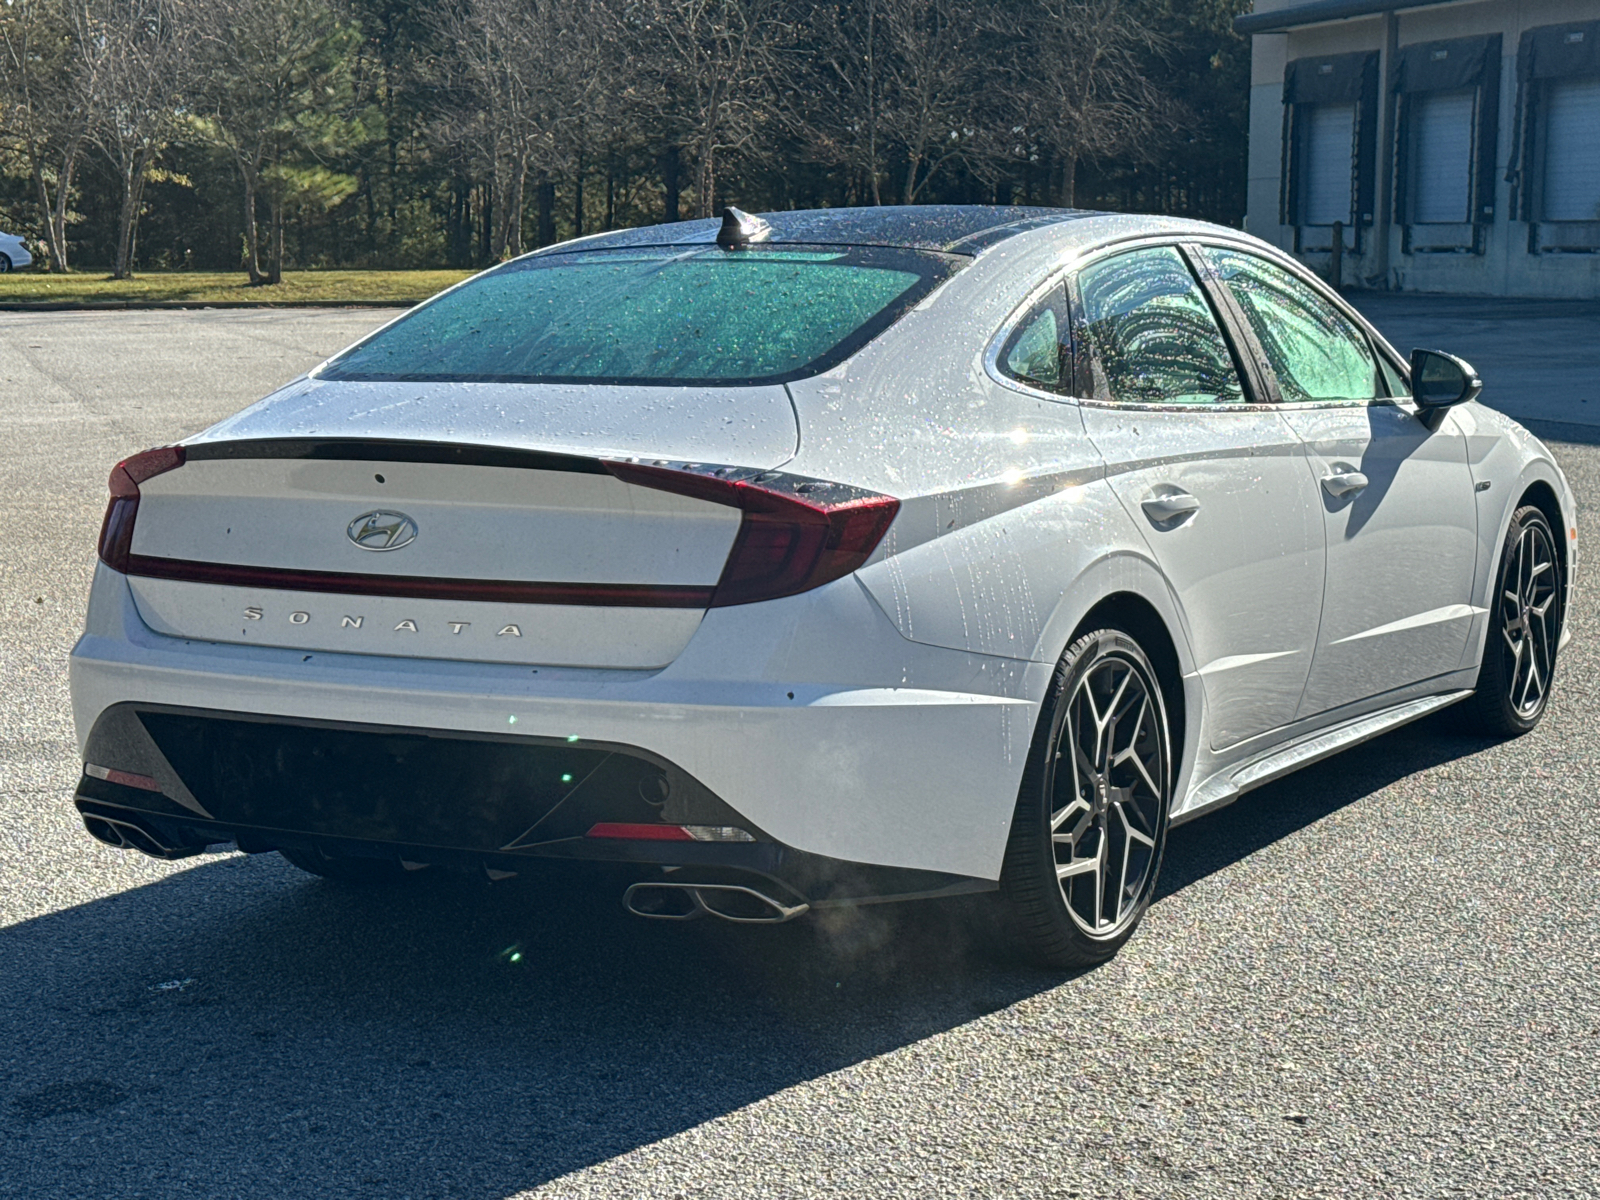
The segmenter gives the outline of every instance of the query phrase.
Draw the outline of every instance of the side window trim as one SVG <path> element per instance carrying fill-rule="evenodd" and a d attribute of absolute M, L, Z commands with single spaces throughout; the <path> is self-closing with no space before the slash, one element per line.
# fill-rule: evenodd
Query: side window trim
<path fill-rule="evenodd" d="M 1175 249 L 1201 289 L 1231 356 L 1246 399 L 1241 403 L 1223 403 L 1201 406 L 1162 403 L 1153 407 L 1185 411 L 1236 410 L 1268 403 L 1251 364 L 1241 354 L 1236 330 L 1245 324 L 1236 316 L 1229 297 L 1219 303 L 1217 291 L 1188 243 L 1168 238 L 1140 238 L 1106 246 L 1075 263 L 1065 276 L 1065 299 L 1071 343 L 1073 395 L 1084 403 L 1128 407 L 1120 402 L 1094 400 L 1095 384 L 1093 350 L 1086 329 L 1086 308 L 1079 289 L 1079 275 L 1084 269 L 1116 256 L 1141 250 L 1165 247 Z M 1251 336 L 1247 344 L 1257 353 L 1261 352 Z M 1221 302 L 1230 305 L 1225 309 L 1220 307 Z"/>

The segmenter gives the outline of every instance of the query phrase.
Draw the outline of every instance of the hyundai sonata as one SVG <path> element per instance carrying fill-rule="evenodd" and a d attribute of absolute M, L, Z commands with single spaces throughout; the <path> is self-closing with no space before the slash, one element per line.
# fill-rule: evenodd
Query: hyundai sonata
<path fill-rule="evenodd" d="M 402 880 L 425 868 L 525 874 L 556 858 L 629 864 L 628 907 L 644 916 L 779 921 L 828 906 L 996 890 L 1041 962 L 1081 965 L 1114 954 L 1151 903 L 1168 829 L 1275 777 L 1450 704 L 1498 736 L 1531 730 L 1550 701 L 1576 553 L 1573 494 L 1545 446 L 1477 399 L 1472 367 L 1435 350 L 1401 358 L 1360 315 L 1292 258 L 1245 234 L 1194 221 L 1019 208 L 915 207 L 744 215 L 595 235 L 499 265 L 411 311 L 250 408 L 179 444 L 138 453 L 114 468 L 87 620 L 70 669 L 84 767 L 76 806 L 100 840 L 172 858 L 231 843 L 340 880 Z"/>

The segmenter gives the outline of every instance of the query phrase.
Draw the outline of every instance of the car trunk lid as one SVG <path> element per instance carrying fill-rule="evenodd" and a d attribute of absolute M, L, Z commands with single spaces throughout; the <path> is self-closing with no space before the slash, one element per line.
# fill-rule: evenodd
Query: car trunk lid
<path fill-rule="evenodd" d="M 794 451 L 795 421 L 783 388 L 698 389 L 700 405 L 683 389 L 607 389 L 612 407 L 571 394 L 536 430 L 531 392 L 563 389 L 486 387 L 455 395 L 452 419 L 440 417 L 438 394 L 422 419 L 397 421 L 387 405 L 405 401 L 390 385 L 344 385 L 283 393 L 185 445 L 183 466 L 140 482 L 127 568 L 136 605 L 151 628 L 172 636 L 305 650 L 585 667 L 656 669 L 673 661 L 699 625 L 740 528 L 741 512 L 725 504 L 624 481 L 606 470 L 603 458 L 737 462 L 754 467 L 778 465 Z M 431 437 L 389 437 L 397 423 Z"/>

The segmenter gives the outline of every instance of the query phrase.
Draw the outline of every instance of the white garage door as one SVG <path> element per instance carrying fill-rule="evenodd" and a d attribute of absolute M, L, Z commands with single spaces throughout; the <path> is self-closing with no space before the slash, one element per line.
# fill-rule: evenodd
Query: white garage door
<path fill-rule="evenodd" d="M 1475 88 L 1454 91 L 1422 93 L 1413 97 L 1411 111 L 1412 139 L 1412 222 L 1420 224 L 1468 222 L 1469 218 L 1471 157 Z"/>
<path fill-rule="evenodd" d="M 1549 221 L 1600 221 L 1600 79 L 1580 79 L 1553 82 L 1546 91 L 1546 162 L 1543 219 Z"/>
<path fill-rule="evenodd" d="M 1348 226 L 1352 223 L 1352 163 L 1356 105 L 1319 104 L 1312 107 L 1302 130 L 1302 206 L 1301 225 L 1326 226 L 1338 221 Z"/>

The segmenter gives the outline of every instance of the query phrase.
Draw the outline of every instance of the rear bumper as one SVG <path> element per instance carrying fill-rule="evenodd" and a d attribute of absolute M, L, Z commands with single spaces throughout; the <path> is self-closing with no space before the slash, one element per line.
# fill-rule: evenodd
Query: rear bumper
<path fill-rule="evenodd" d="M 787 901 L 817 907 L 982 891 L 994 885 L 963 876 L 850 863 L 798 851 L 752 829 L 750 842 L 702 842 L 585 836 L 598 824 L 729 826 L 740 816 L 676 766 L 630 747 L 491 735 L 465 735 L 122 704 L 103 712 L 85 747 L 87 763 L 119 762 L 131 775 L 157 781 L 160 791 L 83 773 L 74 799 L 91 832 L 110 833 L 151 853 L 176 858 L 227 842 L 254 853 L 286 848 L 346 857 L 401 860 L 412 864 L 521 873 L 542 858 L 676 868 L 672 879 L 708 883 L 760 879 Z"/>
<path fill-rule="evenodd" d="M 102 566 L 96 574 L 87 630 L 70 660 L 74 709 L 84 758 L 121 753 L 125 760 L 100 765 L 153 776 L 175 808 L 151 814 L 208 835 L 245 829 L 247 840 L 347 840 L 353 848 L 382 846 L 482 858 L 571 857 L 686 864 L 693 855 L 792 882 L 844 864 L 931 873 L 944 879 L 872 883 L 874 892 L 938 892 L 954 880 L 996 881 L 1018 786 L 1050 665 L 931 648 L 904 640 L 852 577 L 788 600 L 711 611 L 679 659 L 660 672 L 581 670 L 318 653 L 199 642 L 156 634 L 140 620 L 124 577 Z M 563 792 L 496 792 L 495 779 L 584 774 L 596 764 L 556 769 L 568 746 L 670 774 L 713 824 L 740 825 L 763 839 L 755 844 L 602 844 L 566 828 L 585 819 L 629 822 L 627 788 L 597 789 L 541 835 L 537 830 Z M 455 822 L 434 833 L 416 804 L 407 820 L 386 828 L 378 817 L 405 758 L 335 750 L 334 733 L 422 746 L 406 752 Z M 312 755 L 282 778 L 253 770 L 265 745 L 309 747 L 318 740 L 346 766 L 317 768 Z M 304 802 L 272 801 L 294 790 L 295 779 L 342 780 L 339 804 L 310 820 Z M 83 802 L 131 807 L 156 796 L 85 778 Z M 146 771 L 123 742 L 131 718 L 149 741 Z M 243 738 L 218 731 L 229 724 L 254 727 Z"/>

